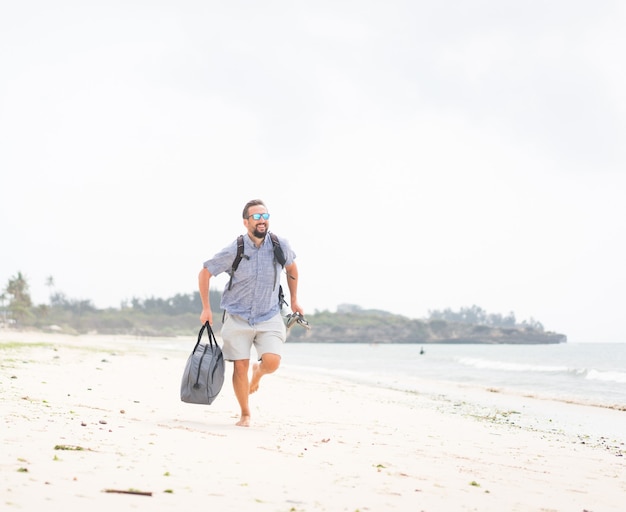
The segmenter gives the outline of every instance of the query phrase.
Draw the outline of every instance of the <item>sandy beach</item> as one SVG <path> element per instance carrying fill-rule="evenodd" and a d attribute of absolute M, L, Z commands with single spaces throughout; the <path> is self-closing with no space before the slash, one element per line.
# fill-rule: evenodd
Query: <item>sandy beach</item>
<path fill-rule="evenodd" d="M 179 399 L 180 379 L 188 352 L 158 349 L 150 340 L 127 337 L 77 336 L 0 331 L 2 442 L 0 503 L 3 510 L 154 510 L 203 509 L 240 512 L 493 511 L 623 511 L 626 505 L 626 447 L 613 428 L 602 434 L 602 425 L 621 425 L 626 412 L 593 407 L 536 400 L 530 397 L 504 396 L 478 389 L 460 388 L 453 392 L 431 381 L 421 393 L 407 393 L 294 370 L 287 360 L 278 372 L 262 380 L 260 390 L 251 397 L 253 415 L 251 428 L 235 427 L 239 413 L 230 382 L 232 366 L 227 362 L 227 379 L 219 398 L 210 406 L 184 404 Z M 568 420 L 572 417 L 593 418 L 598 426 L 593 432 Z M 194 338 L 180 341 L 190 352 Z"/>

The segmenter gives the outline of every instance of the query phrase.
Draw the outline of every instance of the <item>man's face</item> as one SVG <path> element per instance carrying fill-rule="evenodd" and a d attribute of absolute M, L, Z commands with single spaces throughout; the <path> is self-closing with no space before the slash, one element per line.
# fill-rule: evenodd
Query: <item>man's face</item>
<path fill-rule="evenodd" d="M 248 218 L 243 220 L 249 233 L 257 238 L 264 238 L 268 232 L 269 226 L 269 220 L 265 219 L 261 216 L 257 221 L 252 217 L 256 214 L 267 214 L 267 209 L 261 205 L 256 205 L 249 208 L 248 213 Z"/>

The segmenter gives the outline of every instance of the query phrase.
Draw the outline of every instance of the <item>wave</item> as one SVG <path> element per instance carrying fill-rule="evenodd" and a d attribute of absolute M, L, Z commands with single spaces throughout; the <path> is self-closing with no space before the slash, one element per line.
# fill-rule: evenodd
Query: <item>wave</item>
<path fill-rule="evenodd" d="M 601 371 L 593 369 L 588 372 L 585 379 L 598 381 L 609 382 L 626 383 L 626 373 L 617 371 Z"/>
<path fill-rule="evenodd" d="M 477 358 L 461 358 L 458 362 L 463 365 L 479 369 L 504 371 L 522 373 L 535 373 L 554 374 L 563 373 L 583 378 L 592 381 L 599 381 L 609 383 L 617 383 L 626 384 L 626 372 L 620 371 L 612 371 L 582 368 L 570 368 L 566 366 L 554 365 L 544 365 L 517 363 L 494 360 L 489 360 Z"/>
<path fill-rule="evenodd" d="M 460 364 L 480 369 L 489 369 L 519 372 L 530 372 L 553 373 L 571 372 L 572 370 L 565 366 L 528 364 L 507 362 L 502 361 L 473 358 L 462 358 L 458 360 Z M 574 370 L 573 373 L 581 373 L 585 371 Z"/>

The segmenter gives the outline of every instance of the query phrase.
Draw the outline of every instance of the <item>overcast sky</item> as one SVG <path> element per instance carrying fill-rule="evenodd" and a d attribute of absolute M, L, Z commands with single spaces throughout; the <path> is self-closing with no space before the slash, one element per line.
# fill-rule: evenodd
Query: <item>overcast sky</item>
<path fill-rule="evenodd" d="M 19 270 L 27 276 L 35 303 L 48 302 L 47 276 L 71 299 L 89 299 L 98 307 L 118 307 L 124 299 L 172 296 L 195 291 L 201 263 L 244 232 L 240 211 L 250 198 L 263 198 L 272 214 L 271 229 L 292 242 L 301 272 L 299 300 L 308 314 L 350 303 L 423 319 L 430 310 L 478 305 L 490 313 L 515 313 L 518 320 L 535 318 L 549 330 L 565 333 L 571 342 L 626 341 L 626 239 L 624 225 L 626 217 L 626 4 L 619 1 L 450 1 L 173 1 L 38 1 L 0 3 L 0 288 Z"/>

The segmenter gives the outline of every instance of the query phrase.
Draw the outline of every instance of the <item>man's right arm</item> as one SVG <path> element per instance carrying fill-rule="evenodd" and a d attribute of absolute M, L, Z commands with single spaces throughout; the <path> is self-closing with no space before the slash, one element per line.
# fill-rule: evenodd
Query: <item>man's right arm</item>
<path fill-rule="evenodd" d="M 203 268 L 198 275 L 199 292 L 203 307 L 200 319 L 203 326 L 208 321 L 210 325 L 213 325 L 212 311 L 211 309 L 210 300 L 209 285 L 212 274 L 205 268 Z"/>

